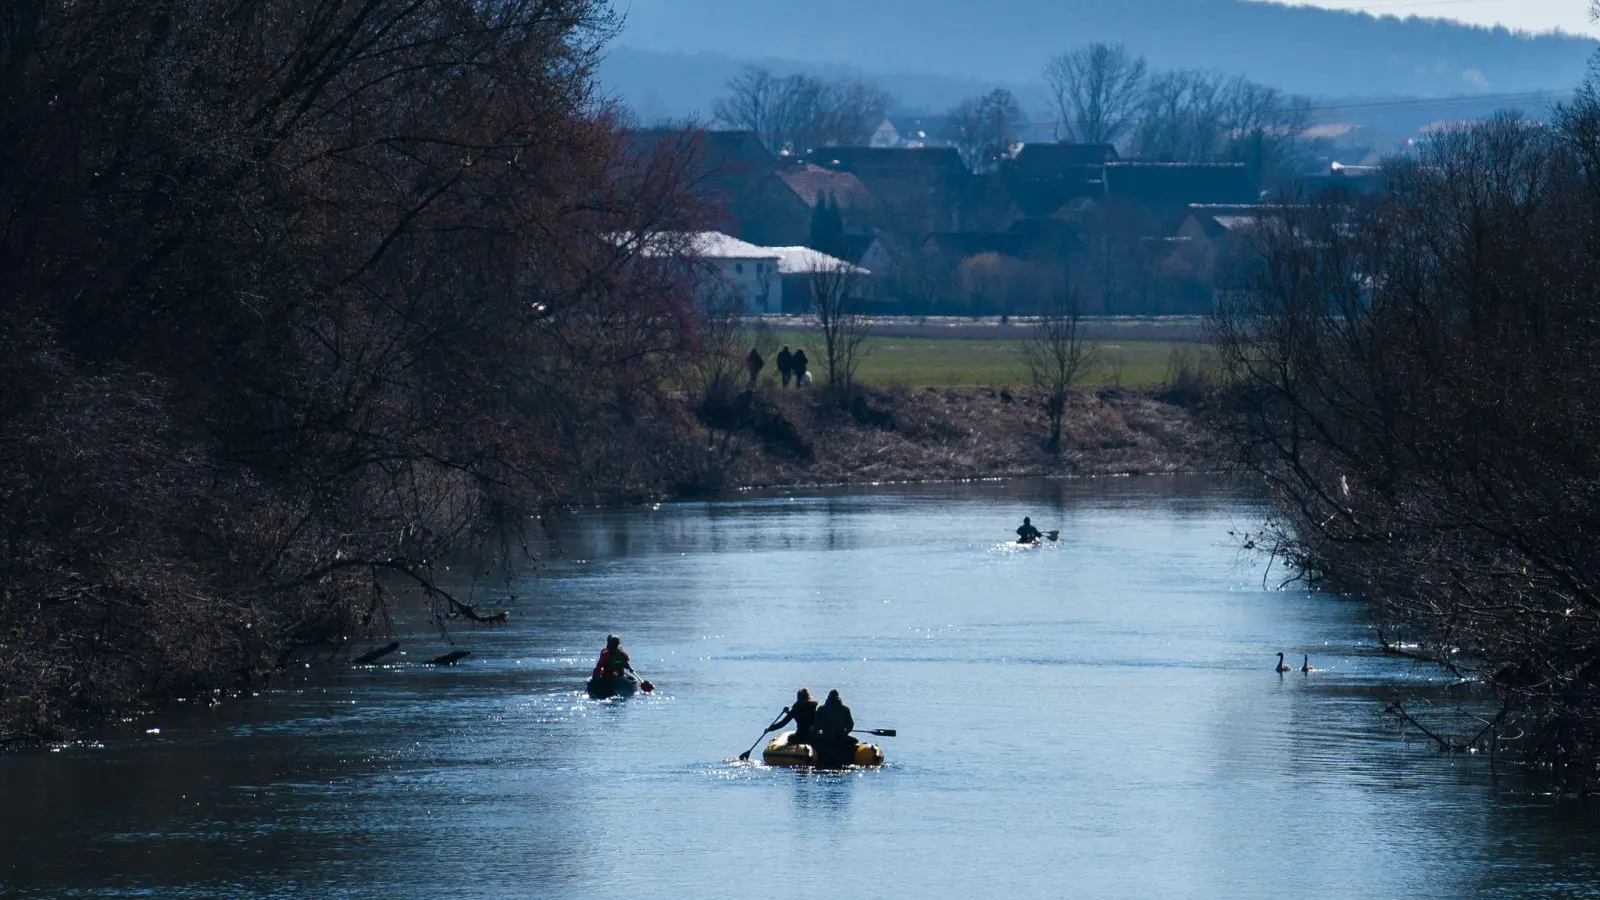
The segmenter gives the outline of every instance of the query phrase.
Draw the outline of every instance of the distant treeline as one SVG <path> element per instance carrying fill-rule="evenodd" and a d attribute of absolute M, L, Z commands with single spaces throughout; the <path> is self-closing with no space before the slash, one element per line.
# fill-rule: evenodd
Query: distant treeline
<path fill-rule="evenodd" d="M 1582 79 L 1595 40 L 1577 35 L 1532 36 L 1407 15 L 1448 14 L 1449 6 L 1392 9 L 1394 16 L 1237 0 L 1120 0 L 1114 3 L 1064 3 L 1057 0 L 1019 0 L 980 10 L 957 0 L 814 0 L 801 12 L 774 0 L 634 0 L 629 6 L 628 30 L 603 70 L 606 80 L 642 107 L 657 106 L 662 115 L 708 114 L 717 86 L 742 65 L 752 62 L 788 73 L 785 62 L 824 77 L 843 74 L 877 77 L 918 108 L 942 108 L 982 87 L 1006 86 L 1018 91 L 1036 80 L 1045 62 L 1065 45 L 1096 42 L 1127 44 L 1162 69 L 1217 69 L 1298 94 L 1316 97 L 1443 97 L 1471 93 L 1515 93 L 1570 86 Z"/>

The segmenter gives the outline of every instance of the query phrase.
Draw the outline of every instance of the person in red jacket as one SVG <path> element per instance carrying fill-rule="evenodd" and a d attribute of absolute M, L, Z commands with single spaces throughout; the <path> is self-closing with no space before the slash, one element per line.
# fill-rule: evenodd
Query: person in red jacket
<path fill-rule="evenodd" d="M 613 634 L 608 636 L 606 648 L 602 652 L 593 672 L 593 677 L 597 678 L 603 675 L 611 675 L 620 676 L 625 671 L 633 671 L 628 654 L 620 647 L 620 636 Z"/>

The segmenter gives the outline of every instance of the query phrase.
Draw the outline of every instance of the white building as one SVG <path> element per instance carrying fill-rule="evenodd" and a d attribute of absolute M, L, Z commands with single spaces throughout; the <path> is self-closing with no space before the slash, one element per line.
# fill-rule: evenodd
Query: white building
<path fill-rule="evenodd" d="M 782 255 L 772 248 L 761 247 L 715 231 L 694 233 L 688 241 L 690 252 L 711 264 L 708 275 L 716 280 L 702 287 L 703 296 L 735 296 L 743 299 L 745 311 L 750 314 L 776 313 L 782 311 L 782 286 L 780 267 Z"/>
<path fill-rule="evenodd" d="M 782 288 L 781 311 L 788 313 L 804 313 L 810 308 L 815 281 L 814 276 L 820 273 L 841 273 L 862 277 L 850 280 L 848 289 L 855 292 L 866 287 L 865 276 L 872 274 L 866 269 L 843 260 L 807 247 L 800 246 L 768 248 L 780 255 L 779 269 Z"/>
<path fill-rule="evenodd" d="M 779 255 L 779 273 L 783 276 L 807 276 L 820 272 L 841 271 L 863 276 L 871 274 L 868 270 L 808 247 L 806 246 L 761 248 Z"/>
<path fill-rule="evenodd" d="M 764 247 L 742 241 L 720 232 L 709 231 L 687 234 L 662 235 L 660 241 L 650 241 L 644 253 L 656 252 L 652 248 L 671 246 L 707 262 L 700 292 L 702 299 L 740 297 L 748 314 L 780 313 L 784 311 L 784 281 L 808 277 L 818 271 L 840 270 L 862 275 L 870 274 L 866 270 L 807 247 Z"/>
<path fill-rule="evenodd" d="M 741 298 L 747 314 L 760 314 L 782 311 L 781 279 L 779 268 L 781 256 L 777 251 L 748 243 L 719 232 L 708 231 L 687 233 L 680 232 L 660 233 L 646 237 L 639 245 L 643 256 L 680 255 L 704 262 L 698 293 L 701 300 Z M 633 241 L 632 235 L 620 235 L 614 239 L 620 242 Z"/>

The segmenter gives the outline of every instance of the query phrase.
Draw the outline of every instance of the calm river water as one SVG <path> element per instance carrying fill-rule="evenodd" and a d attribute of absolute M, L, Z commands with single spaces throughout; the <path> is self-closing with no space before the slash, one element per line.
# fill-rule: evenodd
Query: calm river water
<path fill-rule="evenodd" d="M 1255 524 L 1259 509 L 1206 478 L 881 489 L 583 514 L 562 528 L 565 554 L 522 588 L 509 628 L 457 635 L 473 656 L 458 668 L 433 670 L 404 663 L 446 648 L 422 628 L 396 666 L 325 675 L 218 705 L 183 703 L 107 732 L 99 745 L 0 758 L 0 896 L 508 898 L 748 898 L 770 893 L 913 898 L 1406 898 L 1600 896 L 1600 816 L 1593 805 L 1556 801 L 1480 757 L 1449 758 L 1399 736 L 1376 716 L 1392 684 L 1425 676 L 1372 653 L 1357 605 L 1320 595 L 1264 589 L 1260 562 L 1241 557 L 1228 531 Z M 840 689 L 862 727 L 897 728 L 883 770 L 817 775 L 733 762 L 800 685 Z M 597 704 L 580 686 L 608 630 L 621 631 L 639 669 L 661 687 L 652 698 Z M 1023 514 L 1064 533 L 1063 545 L 1023 551 L 1003 543 Z M 1313 674 L 1276 675 L 1274 651 L 1312 655 Z"/>

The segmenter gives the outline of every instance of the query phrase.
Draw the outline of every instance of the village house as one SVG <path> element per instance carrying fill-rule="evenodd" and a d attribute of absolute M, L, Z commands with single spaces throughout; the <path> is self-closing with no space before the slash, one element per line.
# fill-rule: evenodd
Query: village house
<path fill-rule="evenodd" d="M 1306 177 L 1289 186 L 1284 193 L 1287 200 L 1292 195 L 1298 195 L 1298 199 L 1322 202 L 1351 202 L 1358 198 L 1381 194 L 1386 189 L 1386 177 L 1382 168 L 1377 166 L 1353 166 L 1335 162 L 1323 173 Z"/>
<path fill-rule="evenodd" d="M 835 147 L 814 151 L 808 161 L 822 168 L 853 174 L 872 196 L 876 226 L 881 230 L 909 230 L 923 232 L 957 230 L 959 210 L 973 176 L 955 149 L 947 147 L 895 148 Z"/>
<path fill-rule="evenodd" d="M 811 310 L 811 294 L 815 277 L 820 273 L 842 273 L 853 277 L 852 287 L 865 294 L 869 287 L 870 270 L 805 246 L 763 248 L 778 254 L 778 270 L 780 275 L 781 297 L 777 311 L 790 314 L 801 314 Z"/>
<path fill-rule="evenodd" d="M 1002 166 L 1002 177 L 1022 215 L 1031 218 L 1050 217 L 1073 199 L 1105 195 L 1105 164 L 1120 159 L 1116 149 L 1110 144 L 1061 143 L 1026 143 Z"/>
<path fill-rule="evenodd" d="M 753 131 L 685 131 L 670 129 L 648 129 L 634 132 L 631 137 L 635 154 L 688 150 L 694 155 L 687 174 L 712 206 L 713 222 L 722 233 L 760 245 L 804 242 L 811 209 L 778 176 L 778 171 L 789 164 L 770 153 Z"/>
<path fill-rule="evenodd" d="M 864 288 L 869 270 L 804 246 L 769 247 L 756 245 L 717 231 L 660 233 L 642 242 L 642 253 L 646 256 L 682 255 L 700 263 L 697 296 L 705 304 L 737 301 L 745 314 L 758 315 L 805 311 L 809 306 L 811 277 L 820 272 L 840 272 L 860 277 Z"/>
<path fill-rule="evenodd" d="M 823 197 L 838 207 L 843 225 L 847 232 L 864 233 L 871 225 L 873 196 L 862 181 L 852 173 L 823 167 L 806 161 L 780 170 L 775 174 L 806 208 L 808 226 L 810 214 Z M 803 234 L 799 239 L 780 242 L 786 244 L 804 243 L 805 238 Z"/>
<path fill-rule="evenodd" d="M 698 293 L 703 303 L 715 300 L 740 300 L 746 314 L 762 314 L 782 312 L 781 254 L 774 249 L 755 245 L 719 232 L 709 231 L 687 235 L 683 245 L 688 253 L 705 262 Z"/>
<path fill-rule="evenodd" d="M 886 118 L 877 126 L 869 140 L 869 146 L 876 148 L 915 148 L 947 146 L 952 127 L 951 117 L 947 115 L 911 115 L 893 115 Z"/>
<path fill-rule="evenodd" d="M 1154 212 L 1177 212 L 1176 225 L 1188 204 L 1246 204 L 1259 202 L 1261 197 L 1259 181 L 1244 163 L 1183 163 L 1115 161 L 1105 165 L 1105 195 L 1138 202 Z"/>

